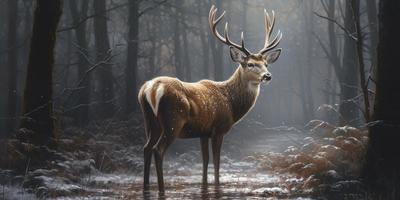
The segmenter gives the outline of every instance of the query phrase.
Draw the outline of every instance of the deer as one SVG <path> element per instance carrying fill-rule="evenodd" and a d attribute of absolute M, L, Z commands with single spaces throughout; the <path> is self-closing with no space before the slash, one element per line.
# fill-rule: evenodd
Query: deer
<path fill-rule="evenodd" d="M 264 10 L 265 36 L 264 47 L 257 53 L 252 53 L 246 48 L 242 31 L 241 36 L 241 44 L 234 43 L 230 39 L 228 32 L 228 23 L 226 22 L 223 36 L 217 31 L 217 26 L 224 16 L 226 11 L 216 18 L 217 9 L 214 5 L 210 8 L 208 20 L 212 34 L 221 42 L 229 46 L 231 59 L 239 65 L 234 73 L 225 81 L 202 80 L 194 83 L 184 82 L 176 78 L 164 76 L 157 77 L 144 83 L 139 91 L 138 98 L 143 115 L 145 131 L 147 139 L 143 149 L 144 160 L 143 188 L 146 192 L 149 188 L 150 167 L 152 155 L 154 155 L 155 165 L 159 192 L 164 192 L 163 163 L 163 158 L 167 149 L 175 139 L 200 138 L 201 153 L 203 162 L 202 183 L 207 186 L 207 180 L 209 157 L 209 141 L 211 141 L 214 169 L 214 184 L 219 186 L 220 153 L 224 135 L 252 109 L 260 92 L 260 84 L 271 81 L 272 77 L 267 67 L 276 61 L 281 53 L 282 49 L 277 47 L 283 35 L 280 31 L 271 39 L 272 34 L 275 23 L 275 14 L 272 10 L 272 17 Z"/>

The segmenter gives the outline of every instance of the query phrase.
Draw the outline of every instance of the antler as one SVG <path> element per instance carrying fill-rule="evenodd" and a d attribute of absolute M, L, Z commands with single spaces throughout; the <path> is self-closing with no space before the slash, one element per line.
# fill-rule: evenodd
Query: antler
<path fill-rule="evenodd" d="M 269 15 L 265 9 L 264 10 L 264 14 L 265 20 L 264 18 L 265 26 L 265 42 L 264 46 L 262 50 L 260 50 L 259 54 L 262 54 L 276 47 L 279 43 L 282 38 L 282 34 L 279 29 L 277 34 L 273 40 L 271 42 L 270 40 L 271 34 L 272 34 L 275 23 L 275 14 L 273 10 L 272 13 L 272 20 L 271 20 Z"/>
<path fill-rule="evenodd" d="M 209 17 L 208 22 L 209 20 L 209 25 L 215 37 L 225 44 L 232 46 L 240 50 L 248 56 L 251 54 L 250 51 L 245 48 L 244 44 L 243 31 L 241 34 L 241 45 L 239 45 L 233 42 L 229 39 L 228 30 L 228 23 L 225 24 L 224 35 L 224 37 L 219 34 L 216 28 L 216 27 L 218 24 L 222 19 L 225 14 L 225 10 L 216 20 L 215 18 L 217 10 L 217 9 L 213 4 L 209 12 Z"/>

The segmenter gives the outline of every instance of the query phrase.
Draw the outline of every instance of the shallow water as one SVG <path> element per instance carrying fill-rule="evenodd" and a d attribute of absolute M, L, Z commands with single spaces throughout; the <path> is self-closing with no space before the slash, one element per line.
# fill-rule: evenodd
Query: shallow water
<path fill-rule="evenodd" d="M 273 150 L 278 151 L 288 146 L 292 145 L 293 141 L 301 137 L 298 133 L 292 132 L 281 132 L 279 133 L 265 134 L 246 142 L 240 144 L 240 155 L 232 156 L 231 152 L 238 148 L 237 144 L 240 137 L 233 135 L 224 144 L 221 158 L 220 179 L 221 184 L 217 186 L 213 184 L 214 181 L 212 159 L 210 159 L 208 178 L 209 185 L 205 186 L 201 183 L 202 177 L 202 167 L 198 141 L 196 140 L 190 140 L 180 141 L 179 148 L 171 148 L 168 153 L 164 162 L 164 168 L 165 194 L 158 194 L 156 175 L 153 164 L 151 168 L 150 189 L 144 193 L 142 189 L 142 173 L 140 169 L 137 174 L 102 174 L 92 175 L 86 178 L 86 189 L 87 193 L 73 197 L 66 197 L 62 199 L 264 199 L 268 198 L 273 199 L 279 198 L 290 199 L 310 199 L 305 197 L 289 195 L 289 191 L 282 186 L 283 182 L 288 181 L 284 175 L 275 175 L 270 172 L 258 169 L 257 164 L 244 158 L 257 152 L 264 152 Z M 273 191 L 269 193 L 265 193 L 266 190 Z"/>
<path fill-rule="evenodd" d="M 93 177 L 92 181 L 98 186 L 105 186 L 93 190 L 94 194 L 98 193 L 103 197 L 127 199 L 217 199 L 262 199 L 266 197 L 263 194 L 264 188 L 269 188 L 282 189 L 285 193 L 285 189 L 277 187 L 276 183 L 281 182 L 283 177 L 278 176 L 265 173 L 261 173 L 255 168 L 254 163 L 246 162 L 225 163 L 221 168 L 221 175 L 220 180 L 221 184 L 217 186 L 213 184 L 213 174 L 209 173 L 208 186 L 203 186 L 201 182 L 201 165 L 197 164 L 193 166 L 185 166 L 178 170 L 165 168 L 164 170 L 165 188 L 165 194 L 159 194 L 157 187 L 156 177 L 151 176 L 151 185 L 149 191 L 143 192 L 142 187 L 142 179 L 141 174 L 137 175 L 128 174 L 110 175 L 100 175 Z M 213 170 L 209 167 L 209 171 Z"/>

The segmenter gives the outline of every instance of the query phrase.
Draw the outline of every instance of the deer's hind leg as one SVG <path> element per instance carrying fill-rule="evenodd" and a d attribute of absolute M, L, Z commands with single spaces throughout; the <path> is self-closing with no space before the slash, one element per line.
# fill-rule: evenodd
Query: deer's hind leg
<path fill-rule="evenodd" d="M 156 143 L 157 139 L 156 137 L 150 136 L 147 140 L 146 144 L 144 146 L 144 169 L 143 186 L 144 190 L 150 189 L 149 188 L 149 178 L 150 174 L 151 158 L 153 154 L 153 145 Z"/>
<path fill-rule="evenodd" d="M 164 192 L 164 186 L 163 171 L 162 167 L 163 163 L 163 159 L 167 149 L 172 144 L 175 139 L 180 133 L 182 130 L 184 124 L 184 120 L 170 119 L 172 118 L 168 117 L 159 116 L 159 120 L 160 124 L 162 127 L 162 133 L 161 133 L 155 146 L 153 147 L 154 151 L 154 155 L 158 180 L 159 192 Z"/>
<path fill-rule="evenodd" d="M 156 143 L 161 133 L 161 128 L 155 116 L 150 109 L 148 104 L 144 106 L 143 110 L 145 110 L 148 112 L 143 112 L 144 114 L 145 123 L 146 139 L 147 137 L 146 143 L 143 150 L 144 156 L 144 170 L 143 183 L 143 187 L 144 191 L 148 190 L 149 188 L 149 178 L 150 174 L 151 158 L 153 154 L 153 147 Z"/>

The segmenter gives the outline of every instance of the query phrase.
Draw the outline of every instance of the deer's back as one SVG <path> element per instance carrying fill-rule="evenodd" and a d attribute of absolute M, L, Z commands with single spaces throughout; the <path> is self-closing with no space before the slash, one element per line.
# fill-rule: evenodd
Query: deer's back
<path fill-rule="evenodd" d="M 142 87 L 139 94 L 139 99 L 145 99 L 151 106 L 156 116 L 173 120 L 184 120 L 184 125 L 182 133 L 179 137 L 185 138 L 209 136 L 214 132 L 227 132 L 234 123 L 231 114 L 231 105 L 225 91 L 218 86 L 219 83 L 207 80 L 194 83 L 183 82 L 175 78 L 167 77 L 159 77 L 145 83 Z"/>

